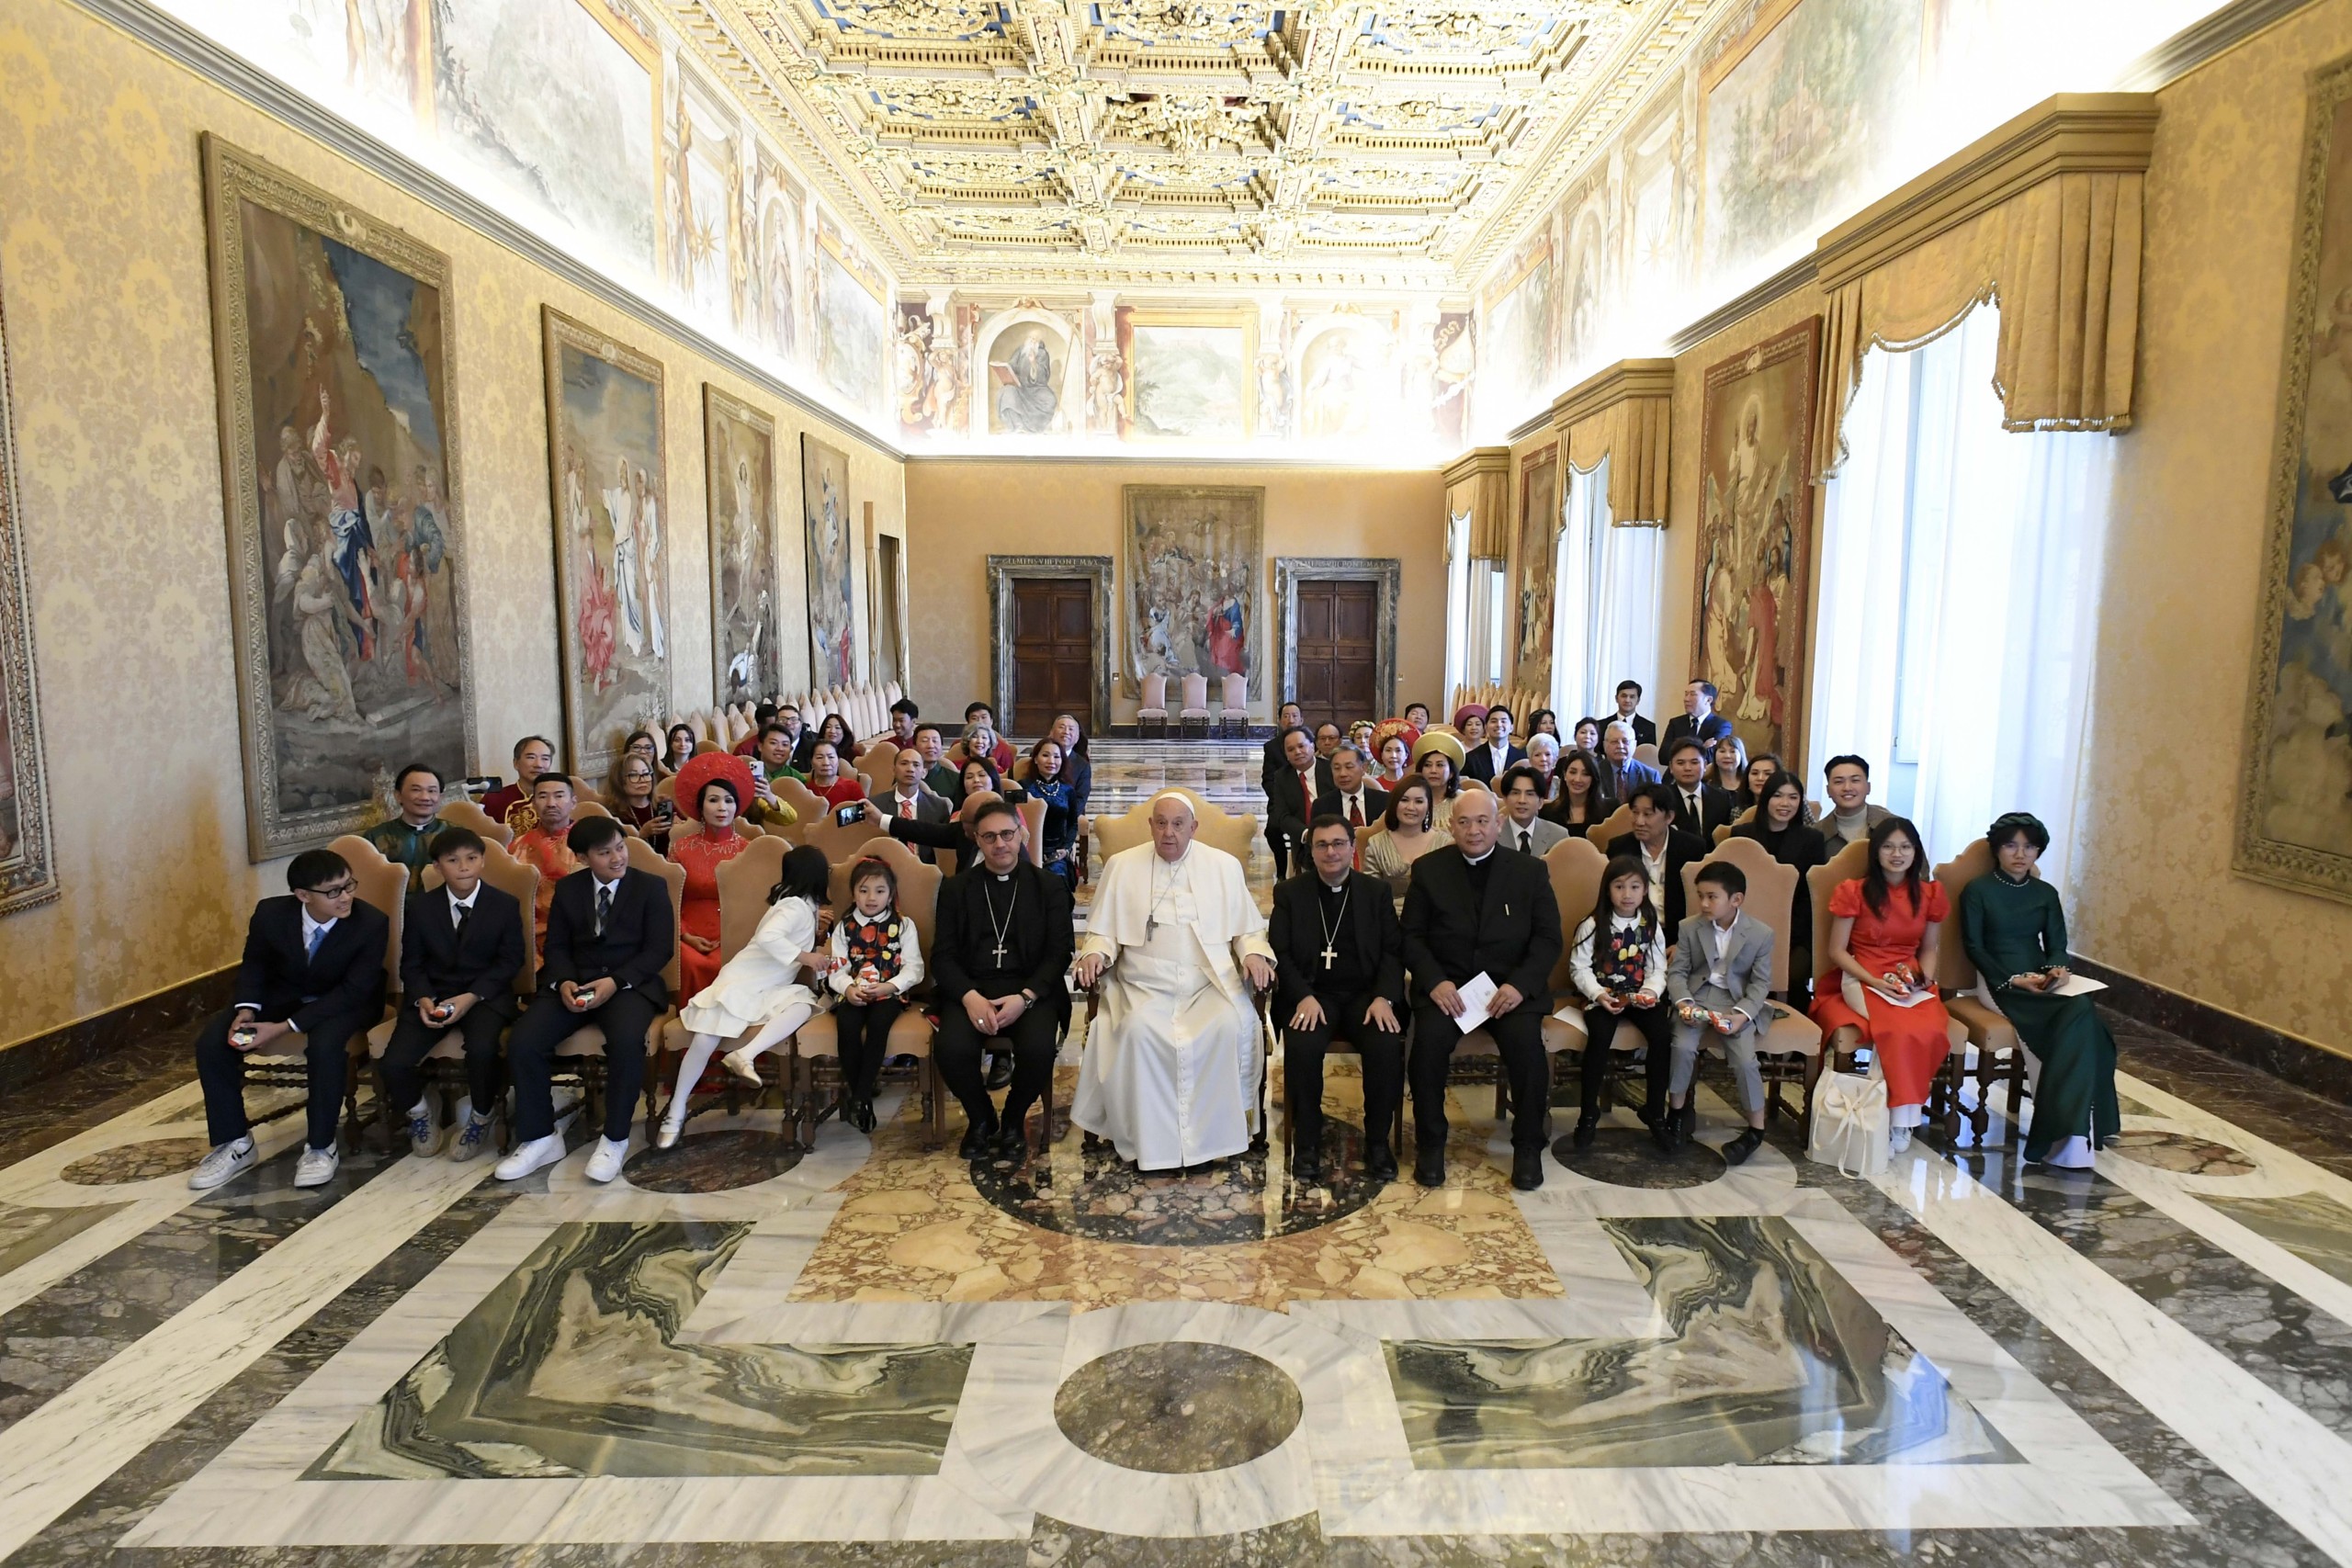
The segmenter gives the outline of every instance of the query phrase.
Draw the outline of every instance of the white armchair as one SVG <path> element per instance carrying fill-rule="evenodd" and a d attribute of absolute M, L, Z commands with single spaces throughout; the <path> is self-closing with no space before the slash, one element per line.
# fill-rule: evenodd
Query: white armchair
<path fill-rule="evenodd" d="M 1208 684 L 1205 675 L 1195 672 L 1182 677 L 1182 694 L 1183 705 L 1179 713 L 1180 726 L 1184 734 L 1191 735 L 1196 723 L 1202 738 L 1206 738 L 1210 732 L 1212 714 L 1208 705 Z"/>
<path fill-rule="evenodd" d="M 1167 704 L 1167 677 L 1163 674 L 1155 674 L 1141 678 L 1141 705 L 1136 712 L 1138 736 L 1145 734 L 1148 727 L 1156 727 L 1153 732 L 1164 737 L 1167 732 L 1169 717 Z"/>
<path fill-rule="evenodd" d="M 1247 678 L 1241 674 L 1231 673 L 1223 677 L 1218 728 L 1221 736 L 1247 736 L 1249 726 Z"/>

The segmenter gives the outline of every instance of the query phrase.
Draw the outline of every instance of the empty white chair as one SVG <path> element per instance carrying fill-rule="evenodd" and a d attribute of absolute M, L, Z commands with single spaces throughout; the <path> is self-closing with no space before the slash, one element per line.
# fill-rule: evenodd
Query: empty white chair
<path fill-rule="evenodd" d="M 1151 727 L 1152 732 L 1164 736 L 1167 730 L 1169 716 L 1167 706 L 1167 677 L 1163 674 L 1155 674 L 1141 678 L 1141 705 L 1137 711 L 1137 732 L 1140 737 Z"/>
<path fill-rule="evenodd" d="M 1219 717 L 1219 733 L 1226 736 L 1246 735 L 1249 725 L 1247 678 L 1239 673 L 1230 673 L 1223 677 Z"/>
<path fill-rule="evenodd" d="M 1179 713 L 1180 725 L 1184 733 L 1191 734 L 1196 723 L 1204 739 L 1208 735 L 1212 715 L 1208 704 L 1208 683 L 1205 676 L 1196 672 L 1182 677 L 1183 705 Z"/>

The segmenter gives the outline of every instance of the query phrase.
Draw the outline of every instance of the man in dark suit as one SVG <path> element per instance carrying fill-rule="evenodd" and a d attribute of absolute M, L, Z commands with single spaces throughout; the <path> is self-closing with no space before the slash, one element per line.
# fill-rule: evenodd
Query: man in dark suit
<path fill-rule="evenodd" d="M 925 781 L 927 770 L 922 754 L 911 747 L 899 751 L 894 761 L 893 784 L 886 789 L 878 786 L 869 792 L 871 805 L 883 818 L 945 823 L 952 813 L 948 801 L 932 791 Z M 926 863 L 933 863 L 933 852 L 926 847 L 918 852 Z"/>
<path fill-rule="evenodd" d="M 1455 799 L 1452 825 L 1455 843 L 1429 852 L 1415 863 L 1402 919 L 1406 963 L 1412 975 L 1416 1030 L 1409 1066 L 1416 1125 L 1416 1181 L 1430 1189 L 1444 1184 L 1447 1122 L 1444 1106 L 1448 1064 L 1455 1046 L 1466 1032 L 1458 1021 L 1466 1010 L 1458 988 L 1482 975 L 1498 986 L 1484 1025 L 1498 1048 L 1513 1100 L 1513 1186 L 1530 1191 L 1543 1183 L 1550 1077 L 1540 1024 L 1549 1007 L 1549 977 L 1563 950 L 1562 924 L 1545 865 L 1534 857 L 1499 851 L 1498 806 L 1491 793 L 1466 790 Z"/>
<path fill-rule="evenodd" d="M 1732 720 L 1713 710 L 1718 694 L 1714 684 L 1695 678 L 1685 685 L 1683 696 L 1684 713 L 1668 721 L 1660 738 L 1661 756 L 1668 754 L 1679 739 L 1688 736 L 1711 747 L 1717 739 L 1733 733 Z"/>
<path fill-rule="evenodd" d="M 1305 728 L 1295 727 L 1283 734 L 1284 763 L 1267 782 L 1268 815 L 1264 830 L 1274 857 L 1277 876 L 1283 874 L 1285 863 L 1306 863 L 1306 834 L 1312 818 L 1335 787 L 1330 766 L 1316 755 L 1313 738 Z"/>
<path fill-rule="evenodd" d="M 1510 741 L 1515 719 L 1509 706 L 1498 705 L 1488 709 L 1485 720 L 1485 743 L 1468 749 L 1463 770 L 1464 775 L 1491 784 L 1510 768 L 1526 760 L 1526 752 Z"/>
<path fill-rule="evenodd" d="M 1289 729 L 1302 728 L 1303 714 L 1299 705 L 1294 702 L 1285 702 L 1279 706 L 1272 737 L 1263 745 L 1261 780 L 1261 789 L 1271 789 L 1272 780 L 1287 766 L 1285 742 Z"/>
<path fill-rule="evenodd" d="M 1614 804 L 1623 805 L 1643 785 L 1660 781 L 1661 773 L 1634 758 L 1634 733 L 1630 725 L 1614 719 L 1602 729 L 1602 775 L 1600 782 L 1604 795 Z"/>
<path fill-rule="evenodd" d="M 1317 816 L 1309 832 L 1310 870 L 1276 885 L 1268 930 L 1277 965 L 1272 1017 L 1282 1025 L 1294 1183 L 1310 1185 L 1321 1182 L 1323 1059 L 1334 1039 L 1354 1045 L 1363 1062 L 1366 1177 L 1379 1184 L 1393 1179 L 1398 1168 L 1389 1138 L 1402 1102 L 1405 1040 L 1401 1015 L 1406 1005 L 1402 937 L 1386 883 L 1352 869 L 1355 833 L 1342 818 L 1328 813 Z"/>
<path fill-rule="evenodd" d="M 667 886 L 662 877 L 629 867 L 628 841 L 616 820 L 591 816 L 572 824 L 566 843 L 585 867 L 562 878 L 554 892 L 535 999 L 509 1036 L 508 1059 L 515 1090 L 517 1145 L 494 1171 L 501 1180 L 515 1180 L 563 1158 L 566 1149 L 554 1120 L 551 1078 L 556 1050 L 571 1033 L 593 1023 L 603 1028 L 606 1073 L 604 1133 L 585 1168 L 589 1179 L 604 1183 L 618 1174 L 643 1082 L 648 1032 L 670 1003 L 663 970 L 676 954 L 678 937 Z"/>
<path fill-rule="evenodd" d="M 1368 783 L 1371 763 L 1352 743 L 1343 742 L 1328 760 L 1332 790 L 1317 801 L 1317 817 L 1328 811 L 1351 826 L 1359 864 L 1362 841 L 1371 833 L 1389 803 L 1389 793 Z"/>
<path fill-rule="evenodd" d="M 978 862 L 940 884 L 932 962 L 940 1021 L 933 1053 L 942 1078 L 965 1109 L 968 1127 L 958 1154 L 967 1160 L 993 1156 L 1017 1164 L 1026 1158 L 1025 1116 L 1048 1088 L 1069 1000 L 1064 978 L 1074 953 L 1071 897 L 1064 880 L 1032 864 L 1023 849 L 1023 823 L 1016 808 L 999 799 L 978 807 L 966 825 L 977 847 Z M 982 1079 L 982 1051 L 1008 1051 L 1013 1066 L 1001 1117 Z"/>
<path fill-rule="evenodd" d="M 1698 840 L 1702 845 L 1713 848 L 1714 829 L 1730 824 L 1738 808 L 1732 795 L 1704 778 L 1711 744 L 1686 736 L 1673 742 L 1666 757 L 1668 782 L 1674 795 L 1675 829 Z"/>
<path fill-rule="evenodd" d="M 500 1038 L 519 1010 L 513 984 L 529 956 L 528 916 L 514 897 L 481 881 L 486 850 L 475 832 L 448 827 L 431 840 L 431 863 L 443 878 L 439 887 L 413 892 L 408 901 L 401 958 L 401 1009 L 379 1064 L 387 1105 L 407 1109 L 413 1153 L 424 1159 L 439 1149 L 440 1134 L 423 1088 L 422 1063 L 442 1038 L 454 1031 L 462 1037 L 469 1092 L 469 1102 L 458 1119 L 450 1156 L 460 1162 L 477 1157 L 486 1147 L 500 1089 Z"/>
<path fill-rule="evenodd" d="M 1669 932 L 1679 931 L 1685 912 L 1684 865 L 1704 859 L 1712 847 L 1674 827 L 1675 802 L 1671 786 L 1656 783 L 1640 786 L 1628 803 L 1634 830 L 1611 840 L 1607 848 L 1608 856 L 1629 855 L 1642 859 L 1651 879 L 1652 901 Z"/>
<path fill-rule="evenodd" d="M 1656 744 L 1658 739 L 1655 723 L 1635 712 L 1644 694 L 1644 688 L 1636 682 L 1626 680 L 1620 682 L 1614 692 L 1615 712 L 1612 718 L 1622 719 L 1633 728 L 1634 744 Z"/>
<path fill-rule="evenodd" d="M 356 897 L 356 882 L 346 861 L 330 850 L 311 850 L 295 855 L 287 871 L 290 895 L 261 899 L 251 918 L 231 1009 L 209 1019 L 197 1039 L 196 1056 L 212 1149 L 189 1178 L 190 1188 L 204 1191 L 220 1186 L 259 1163 L 242 1097 L 245 1055 L 255 1049 L 282 1052 L 284 1036 L 301 1033 L 308 1073 L 307 1138 L 295 1175 L 296 1187 L 322 1186 L 334 1177 L 339 1162 L 335 1134 L 345 1087 L 348 1042 L 381 1020 L 390 922 L 385 914 Z"/>

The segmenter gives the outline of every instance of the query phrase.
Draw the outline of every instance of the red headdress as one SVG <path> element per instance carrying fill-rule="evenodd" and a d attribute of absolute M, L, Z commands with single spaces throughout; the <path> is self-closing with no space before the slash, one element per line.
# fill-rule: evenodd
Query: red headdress
<path fill-rule="evenodd" d="M 734 793 L 739 812 L 751 805 L 755 790 L 750 760 L 729 752 L 715 751 L 697 754 L 678 770 L 673 795 L 680 818 L 699 821 L 701 793 L 709 783 L 718 782 L 729 786 Z"/>

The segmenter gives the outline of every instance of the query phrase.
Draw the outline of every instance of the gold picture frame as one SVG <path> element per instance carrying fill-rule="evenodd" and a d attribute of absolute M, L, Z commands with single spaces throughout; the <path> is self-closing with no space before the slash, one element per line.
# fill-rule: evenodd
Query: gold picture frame
<path fill-rule="evenodd" d="M 0 916 L 54 901 L 62 891 L 52 854 L 29 597 L 16 471 L 6 310 L 0 308 Z"/>
<path fill-rule="evenodd" d="M 781 690 L 782 584 L 778 547 L 778 494 L 780 479 L 775 418 L 709 383 L 705 383 L 705 446 L 715 693 L 722 704 L 733 704 L 775 696 Z"/>
<path fill-rule="evenodd" d="M 1258 317 L 1255 311 L 1210 310 L 1148 307 L 1120 307 L 1117 311 L 1117 331 L 1125 363 L 1122 412 L 1126 440 L 1142 443 L 1206 439 L 1248 441 L 1257 434 L 1257 395 Z M 1238 425 L 1230 432 L 1204 436 L 1196 429 L 1157 427 L 1152 412 L 1141 400 L 1157 397 L 1137 334 L 1167 332 L 1228 333 L 1238 334 L 1238 353 L 1233 359 Z"/>

